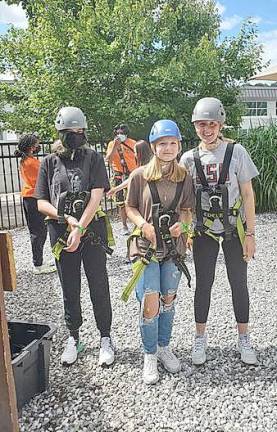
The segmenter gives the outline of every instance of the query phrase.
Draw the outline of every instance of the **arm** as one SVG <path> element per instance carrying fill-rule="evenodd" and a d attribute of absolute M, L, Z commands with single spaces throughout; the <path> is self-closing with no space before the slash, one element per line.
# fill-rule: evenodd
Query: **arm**
<path fill-rule="evenodd" d="M 77 225 L 72 223 L 72 230 L 68 238 L 67 243 L 67 248 L 65 248 L 65 251 L 72 252 L 76 251 L 80 243 L 80 238 L 81 240 L 82 233 L 78 226 L 80 226 L 85 229 L 89 224 L 92 220 L 94 216 L 102 198 L 104 190 L 104 188 L 96 188 L 91 191 L 91 195 L 90 200 L 87 205 Z M 70 224 L 70 219 L 68 221 Z"/>
<path fill-rule="evenodd" d="M 117 150 L 120 145 L 120 141 L 118 140 L 114 140 L 108 147 L 105 159 L 106 163 L 107 162 L 110 164 L 112 160 L 113 156 Z"/>
<path fill-rule="evenodd" d="M 155 248 L 156 244 L 156 238 L 154 226 L 151 224 L 147 223 L 138 210 L 134 207 L 133 207 L 126 205 L 126 212 L 129 219 L 138 227 L 142 230 L 142 236 L 151 242 L 151 243 Z"/>
<path fill-rule="evenodd" d="M 255 250 L 255 209 L 254 194 L 252 186 L 251 180 L 240 184 L 240 189 L 244 207 L 245 211 L 246 221 L 246 233 L 245 240 L 243 246 L 243 255 L 244 259 L 248 262 L 254 256 Z"/>
<path fill-rule="evenodd" d="M 113 187 L 107 192 L 107 196 L 110 197 L 111 197 L 115 194 L 123 189 L 128 187 L 129 179 L 127 179 L 119 185 L 115 187 Z"/>

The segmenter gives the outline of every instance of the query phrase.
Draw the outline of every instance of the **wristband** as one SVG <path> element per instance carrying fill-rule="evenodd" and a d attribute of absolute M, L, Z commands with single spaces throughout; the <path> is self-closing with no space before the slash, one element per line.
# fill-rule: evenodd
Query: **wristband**
<path fill-rule="evenodd" d="M 84 235 L 86 232 L 86 228 L 82 227 L 84 226 L 79 225 L 75 226 L 78 228 L 82 235 Z"/>
<path fill-rule="evenodd" d="M 138 227 L 141 231 L 143 227 L 143 226 L 148 222 L 144 221 L 142 223 L 138 225 Z"/>
<path fill-rule="evenodd" d="M 181 222 L 180 223 L 180 227 L 183 234 L 191 234 L 191 225 L 187 223 Z"/>
<path fill-rule="evenodd" d="M 245 232 L 245 236 L 250 237 L 255 237 L 255 233 L 253 232 Z"/>

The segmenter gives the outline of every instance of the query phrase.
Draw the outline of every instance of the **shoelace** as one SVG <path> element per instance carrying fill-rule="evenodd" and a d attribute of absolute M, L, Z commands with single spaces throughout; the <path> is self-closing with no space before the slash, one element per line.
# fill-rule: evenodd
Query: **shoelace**
<path fill-rule="evenodd" d="M 152 357 L 147 356 L 146 359 L 146 366 L 148 370 L 149 372 L 150 370 L 150 373 L 156 372 L 156 360 L 154 356 L 153 357 L 151 356 Z"/>
<path fill-rule="evenodd" d="M 169 349 L 165 350 L 162 351 L 162 352 L 165 357 L 167 357 L 167 359 L 171 360 L 175 360 L 175 356 L 171 350 Z"/>
<path fill-rule="evenodd" d="M 250 339 L 248 335 L 244 335 L 246 336 L 240 337 L 240 342 L 242 347 L 247 350 L 252 350 L 252 348 L 250 344 Z"/>
<path fill-rule="evenodd" d="M 205 345 L 205 338 L 203 337 L 196 337 L 195 341 L 194 350 L 195 351 L 200 351 L 204 349 Z"/>
<path fill-rule="evenodd" d="M 108 350 L 113 351 L 113 346 L 110 338 L 106 337 L 103 337 L 101 340 L 101 348 Z"/>
<path fill-rule="evenodd" d="M 74 338 L 72 337 L 70 337 L 67 342 L 67 344 L 66 349 L 68 350 L 74 348 L 72 347 L 76 347 L 77 344 Z"/>

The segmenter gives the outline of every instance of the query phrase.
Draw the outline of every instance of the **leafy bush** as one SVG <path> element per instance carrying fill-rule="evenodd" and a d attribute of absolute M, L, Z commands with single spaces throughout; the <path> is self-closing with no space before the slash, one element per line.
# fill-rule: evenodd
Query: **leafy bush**
<path fill-rule="evenodd" d="M 237 137 L 237 141 L 244 145 L 258 169 L 260 174 L 253 182 L 256 196 L 256 205 L 257 211 L 263 212 L 266 211 L 277 211 L 277 125 L 273 124 L 266 127 L 252 128 L 246 132 L 240 131 Z"/>

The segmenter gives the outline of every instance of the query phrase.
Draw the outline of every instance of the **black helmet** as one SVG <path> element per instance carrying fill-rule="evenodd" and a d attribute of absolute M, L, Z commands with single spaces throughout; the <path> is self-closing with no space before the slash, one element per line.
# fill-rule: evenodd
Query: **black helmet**
<path fill-rule="evenodd" d="M 118 131 L 118 130 L 122 130 L 123 133 L 128 136 L 129 132 L 129 130 L 128 125 L 123 123 L 120 123 L 115 126 L 113 131 L 115 136 L 117 135 Z"/>

